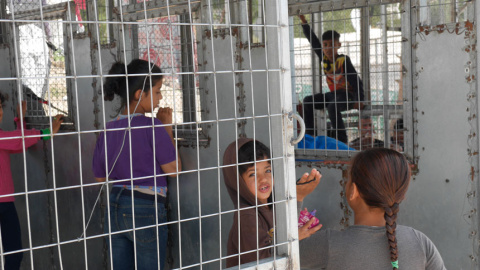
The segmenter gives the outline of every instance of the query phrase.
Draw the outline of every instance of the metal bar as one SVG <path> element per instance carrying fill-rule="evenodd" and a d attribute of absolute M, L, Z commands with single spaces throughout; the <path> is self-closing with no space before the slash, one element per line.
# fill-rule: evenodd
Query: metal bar
<path fill-rule="evenodd" d="M 371 100 L 370 77 L 370 34 L 369 36 L 370 30 L 370 18 L 369 9 L 365 7 L 361 9 L 361 37 L 360 44 L 367 44 L 361 47 L 361 66 L 362 66 L 361 70 L 363 80 L 364 92 L 366 89 L 365 97 L 366 95 L 367 105 Z"/>
<path fill-rule="evenodd" d="M 388 44 L 387 21 L 387 14 L 386 5 L 381 5 L 381 11 L 382 35 L 382 67 L 382 77 L 383 99 L 383 106 L 388 105 L 389 103 L 389 74 L 388 51 Z M 389 126 L 389 111 L 384 108 L 383 122 L 384 126 L 384 146 L 388 149 L 390 145 Z"/>
<path fill-rule="evenodd" d="M 44 6 L 42 5 L 38 8 L 22 11 L 17 11 L 13 12 L 13 9 L 11 9 L 11 13 L 6 15 L 7 16 L 3 18 L 9 19 L 32 20 L 36 21 L 43 20 L 46 18 L 63 18 L 65 13 L 68 9 L 69 4 L 75 5 L 74 1 L 66 2 L 55 4 Z M 12 3 L 12 7 L 15 5 Z"/>
<path fill-rule="evenodd" d="M 355 8 L 361 8 L 383 4 L 394 3 L 402 2 L 398 0 L 356 0 L 338 1 L 334 0 L 328 1 L 314 1 L 310 2 L 310 0 L 289 0 L 288 5 L 288 12 L 290 16 L 303 14 L 307 14 L 319 12 L 323 10 L 329 10 L 334 11 Z"/>
<path fill-rule="evenodd" d="M 402 29 L 402 73 L 403 95 L 403 104 L 404 134 L 404 154 L 411 160 L 413 160 L 416 152 L 415 146 L 414 133 L 415 126 L 414 125 L 415 119 L 413 114 L 413 110 L 415 101 L 414 97 L 418 95 L 416 87 L 414 87 L 413 80 L 414 64 L 412 60 L 414 59 L 414 51 L 411 46 L 415 44 L 415 38 L 414 31 L 416 23 L 416 16 L 412 16 L 412 4 L 411 0 L 406 0 L 403 5 L 403 12 L 401 17 Z"/>
<path fill-rule="evenodd" d="M 195 97 L 195 78 L 194 71 L 195 73 L 194 62 L 194 52 L 192 48 L 193 44 L 193 40 L 192 35 L 190 30 L 191 28 L 190 26 L 182 25 L 180 28 L 182 40 L 186 40 L 181 45 L 182 57 L 181 55 L 182 67 L 182 72 L 188 72 L 189 74 L 182 77 L 183 109 L 183 121 L 190 122 L 195 122 L 195 102 L 191 103 L 192 96 Z M 191 22 L 189 15 L 184 14 L 180 16 L 181 22 L 186 23 Z"/>
<path fill-rule="evenodd" d="M 188 6 L 174 6 L 172 7 L 161 7 L 149 10 L 146 11 L 147 15 L 146 16 L 142 13 L 141 12 L 137 12 L 133 13 L 133 11 L 129 13 L 124 14 L 124 20 L 127 21 L 136 21 L 141 20 L 147 18 L 151 18 L 169 16 L 168 14 L 175 15 L 182 15 L 188 13 Z M 196 1 L 196 2 L 192 4 L 194 10 L 196 10 L 201 7 L 200 6 L 200 1 Z"/>
<path fill-rule="evenodd" d="M 283 147 L 282 151 L 284 158 L 283 165 L 284 185 L 287 199 L 286 208 L 286 215 L 285 219 L 287 234 L 287 239 L 292 241 L 288 246 L 288 251 L 290 262 L 290 267 L 296 269 L 300 267 L 300 257 L 298 252 L 299 248 L 298 236 L 296 190 L 295 181 L 288 181 L 288 179 L 295 179 L 294 147 L 288 144 L 293 136 L 293 123 L 287 119 L 288 112 L 292 111 L 292 96 L 290 87 L 291 81 L 289 69 L 290 63 L 288 41 L 289 36 L 288 29 L 288 7 L 286 2 L 276 0 L 276 18 L 278 22 L 278 57 L 279 61 L 278 64 L 281 71 L 279 74 L 280 78 L 279 82 L 280 86 L 280 107 L 284 114 L 282 120 L 283 124 L 282 133 L 282 143 Z"/>

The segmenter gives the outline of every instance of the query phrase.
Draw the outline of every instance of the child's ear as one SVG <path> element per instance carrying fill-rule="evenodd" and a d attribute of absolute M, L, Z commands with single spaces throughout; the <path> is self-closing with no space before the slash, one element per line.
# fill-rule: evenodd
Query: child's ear
<path fill-rule="evenodd" d="M 356 184 L 354 183 L 350 184 L 352 185 L 352 190 L 348 199 L 351 201 L 357 199 L 359 196 L 359 192 Z"/>
<path fill-rule="evenodd" d="M 134 97 L 137 102 L 140 98 L 140 94 L 141 96 L 142 91 L 143 90 L 139 89 L 135 91 Z"/>

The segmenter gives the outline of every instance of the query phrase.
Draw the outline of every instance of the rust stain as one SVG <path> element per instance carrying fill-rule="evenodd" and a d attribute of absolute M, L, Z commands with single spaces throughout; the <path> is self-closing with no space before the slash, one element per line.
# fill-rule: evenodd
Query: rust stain
<path fill-rule="evenodd" d="M 209 30 L 205 30 L 204 33 L 204 37 L 205 37 L 210 40 L 211 38 L 211 31 Z"/>
<path fill-rule="evenodd" d="M 475 75 L 470 75 L 466 77 L 467 82 L 469 82 L 469 83 L 474 81 L 475 79 Z"/>
<path fill-rule="evenodd" d="M 237 54 L 235 58 L 235 62 L 238 63 L 242 63 L 244 59 L 240 54 Z"/>
<path fill-rule="evenodd" d="M 474 25 L 472 21 L 471 23 L 468 19 L 465 23 L 465 28 L 469 31 L 473 31 L 474 27 Z"/>
<path fill-rule="evenodd" d="M 233 26 L 231 35 L 237 37 L 239 33 L 238 27 L 234 27 Z"/>
<path fill-rule="evenodd" d="M 419 31 L 422 32 L 423 32 L 427 35 L 428 35 L 430 31 L 430 27 L 428 26 L 419 26 Z"/>
<path fill-rule="evenodd" d="M 447 30 L 447 32 L 453 33 L 454 32 L 458 35 L 463 33 L 463 30 L 465 30 L 465 34 L 468 38 L 469 37 L 471 32 L 472 34 L 474 30 L 474 23 L 468 20 L 467 21 L 463 23 L 459 22 L 455 24 L 455 29 L 452 29 L 453 32 L 448 31 L 448 27 L 447 24 L 441 24 L 434 26 L 429 26 L 427 25 L 423 26 L 419 26 L 418 29 L 420 33 L 424 33 L 426 35 L 430 34 L 432 32 L 436 32 L 440 34 Z"/>

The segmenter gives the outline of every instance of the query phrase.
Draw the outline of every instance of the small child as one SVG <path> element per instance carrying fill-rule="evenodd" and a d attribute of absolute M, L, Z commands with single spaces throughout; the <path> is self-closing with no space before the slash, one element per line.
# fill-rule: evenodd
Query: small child
<path fill-rule="evenodd" d="M 51 134 L 58 132 L 62 122 L 63 122 L 62 115 L 55 116 L 52 121 L 52 131 L 48 128 L 42 130 L 26 129 L 25 121 L 23 121 L 23 128 L 21 124 L 20 116 L 25 116 L 27 107 L 26 102 L 22 100 L 22 107 L 21 105 L 22 114 L 20 114 L 20 106 L 17 106 L 17 116 L 14 120 L 17 128 L 15 131 L 4 131 L 0 129 L 0 138 L 21 137 L 23 132 L 24 138 L 16 138 L 0 140 L 0 167 L 2 168 L 0 172 L 0 205 L 0 221 L 3 252 L 10 252 L 22 249 L 20 225 L 16 209 L 14 203 L 14 196 L 7 196 L 14 193 L 14 187 L 10 165 L 10 154 L 23 152 L 23 146 L 25 143 L 25 149 L 35 145 L 42 137 L 38 135 L 47 135 L 42 138 L 47 141 Z M 23 253 L 13 253 L 5 256 L 4 265 L 5 269 L 20 269 L 21 262 L 23 257 Z M 6 99 L 4 95 L 0 93 L 0 123 L 3 119 L 3 104 Z M 36 135 L 38 137 L 30 137 Z"/>
<path fill-rule="evenodd" d="M 249 139 L 238 139 L 238 161 L 237 159 L 236 142 L 231 143 L 226 150 L 224 156 L 224 165 L 249 162 L 251 163 L 238 166 L 238 185 L 240 192 L 237 189 L 237 166 L 232 166 L 223 168 L 224 180 L 231 198 L 236 208 L 241 208 L 269 203 L 272 201 L 273 180 L 269 148 L 260 142 Z M 229 256 L 237 253 L 253 250 L 253 252 L 240 256 L 240 264 L 248 263 L 257 259 L 256 249 L 265 247 L 273 244 L 273 213 L 271 205 L 258 207 L 258 226 L 255 226 L 257 219 L 256 209 L 252 208 L 242 211 L 234 216 L 234 221 L 228 237 L 227 252 Z M 267 258 L 271 256 L 271 249 L 264 249 L 257 252 L 259 259 Z M 238 256 L 227 258 L 226 266 L 229 267 L 235 266 L 239 264 Z M 240 217 L 240 229 L 238 226 L 238 220 Z M 256 161 L 256 171 L 254 162 Z M 239 200 L 240 205 L 236 204 Z M 238 243 L 240 235 L 240 243 Z"/>
<path fill-rule="evenodd" d="M 300 15 L 299 17 L 301 21 L 304 34 L 311 44 L 313 49 L 323 64 L 323 69 L 330 92 L 324 94 L 320 93 L 305 97 L 303 104 L 304 111 L 303 115 L 306 127 L 306 133 L 315 137 L 314 122 L 314 109 L 321 110 L 326 108 L 333 128 L 336 132 L 334 138 L 344 143 L 348 144 L 348 139 L 342 117 L 340 112 L 350 109 L 360 109 L 358 102 L 364 100 L 363 84 L 351 62 L 350 58 L 346 55 L 339 55 L 338 50 L 341 46 L 339 33 L 333 30 L 327 31 L 322 34 L 322 43 L 317 37 L 308 24 L 304 16 Z"/>
<path fill-rule="evenodd" d="M 233 224 L 228 237 L 227 252 L 229 256 L 249 251 L 253 252 L 241 255 L 239 260 L 238 255 L 227 258 L 226 266 L 230 267 L 250 262 L 257 260 L 257 250 L 258 248 L 258 260 L 273 256 L 271 248 L 261 249 L 273 245 L 274 229 L 274 217 L 272 207 L 272 193 L 274 185 L 269 148 L 260 142 L 249 139 L 241 138 L 236 142 L 232 142 L 227 148 L 224 155 L 223 165 L 243 164 L 238 166 L 238 179 L 237 175 L 237 166 L 229 166 L 223 168 L 224 179 L 227 189 L 236 209 L 240 209 L 239 213 L 235 214 Z M 297 184 L 301 185 L 297 192 L 297 198 L 299 202 L 319 184 L 321 174 L 313 168 L 311 174 L 305 173 Z M 258 206 L 257 209 L 251 206 Z M 249 209 L 241 209 L 249 207 Z"/>

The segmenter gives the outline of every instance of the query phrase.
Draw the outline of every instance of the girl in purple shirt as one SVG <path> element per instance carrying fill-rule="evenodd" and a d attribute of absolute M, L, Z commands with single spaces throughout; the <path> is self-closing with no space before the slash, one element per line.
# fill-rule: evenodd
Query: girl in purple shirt
<path fill-rule="evenodd" d="M 163 76 L 159 67 L 144 60 L 135 59 L 125 68 L 125 64 L 117 62 L 110 68 L 109 75 L 123 75 L 121 76 L 109 76 L 104 83 L 104 99 L 111 102 L 116 94 L 121 100 L 121 115 L 106 124 L 106 130 L 98 137 L 93 159 L 93 172 L 97 181 L 107 181 L 113 185 L 110 195 L 109 219 L 106 220 L 105 232 L 109 233 L 113 269 L 154 269 L 163 268 L 166 253 L 167 225 L 158 225 L 167 222 L 165 204 L 167 185 L 166 176 L 174 177 L 181 169 L 181 162 L 177 155 L 172 132 L 172 108 L 159 108 L 156 118 L 147 117 L 143 114 L 153 112 L 162 98 L 161 91 Z"/>

